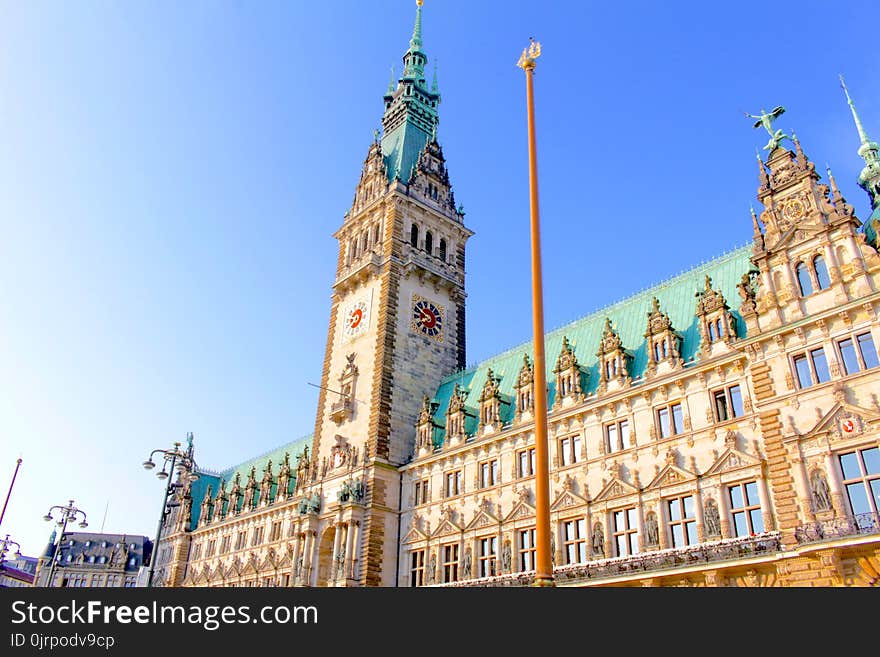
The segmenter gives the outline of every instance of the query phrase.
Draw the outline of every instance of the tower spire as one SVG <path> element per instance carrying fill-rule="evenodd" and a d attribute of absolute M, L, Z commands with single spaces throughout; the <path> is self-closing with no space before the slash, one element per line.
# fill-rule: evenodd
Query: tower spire
<path fill-rule="evenodd" d="M 410 51 L 420 51 L 422 44 L 422 10 L 423 0 L 416 0 L 417 8 L 415 23 L 411 40 L 410 41 Z"/>
<path fill-rule="evenodd" d="M 840 73 L 839 78 L 843 89 L 855 123 L 859 134 L 861 144 L 866 145 L 870 144 L 870 140 L 862 124 L 853 101 L 848 91 L 843 75 Z"/>

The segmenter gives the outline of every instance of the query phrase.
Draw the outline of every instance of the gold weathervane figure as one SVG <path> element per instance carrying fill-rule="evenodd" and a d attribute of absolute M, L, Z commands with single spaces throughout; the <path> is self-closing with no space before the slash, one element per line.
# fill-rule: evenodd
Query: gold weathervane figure
<path fill-rule="evenodd" d="M 535 61 L 541 54 L 541 47 L 540 43 L 535 41 L 531 36 L 530 38 L 530 46 L 524 49 L 518 62 L 517 66 L 524 69 L 531 69 L 535 67 Z"/>

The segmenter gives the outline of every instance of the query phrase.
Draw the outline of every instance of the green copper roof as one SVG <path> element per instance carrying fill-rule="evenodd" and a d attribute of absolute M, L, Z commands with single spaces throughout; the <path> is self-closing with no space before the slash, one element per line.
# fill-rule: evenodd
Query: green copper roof
<path fill-rule="evenodd" d="M 877 225 L 880 224 L 880 203 L 879 203 L 863 226 L 864 233 L 869 244 L 873 245 L 876 248 L 880 249 L 880 244 L 878 241 Z"/>
<path fill-rule="evenodd" d="M 745 337 L 745 325 L 737 310 L 740 300 L 736 286 L 744 274 L 753 268 L 750 259 L 751 245 L 744 246 L 653 287 L 584 317 L 547 334 L 545 345 L 547 380 L 549 388 L 548 405 L 553 405 L 555 394 L 555 376 L 552 372 L 561 349 L 563 338 L 567 337 L 586 376 L 582 383 L 584 393 L 595 393 L 599 382 L 597 353 L 606 318 L 610 318 L 614 330 L 631 356 L 629 372 L 634 384 L 638 384 L 644 373 L 647 362 L 645 333 L 653 297 L 658 297 L 661 311 L 668 314 L 674 329 L 682 338 L 680 352 L 686 366 L 694 361 L 699 348 L 700 336 L 696 316 L 696 293 L 705 289 L 705 275 L 711 276 L 713 290 L 721 291 L 735 319 L 738 337 Z M 533 363 L 533 345 L 531 341 L 484 361 L 471 369 L 451 375 L 442 381 L 433 399 L 438 405 L 434 415 L 435 423 L 445 426 L 445 415 L 455 384 L 469 391 L 465 405 L 474 416 L 466 419 L 466 430 L 470 435 L 476 431 L 480 395 L 490 368 L 500 380 L 501 397 L 511 403 L 502 405 L 501 418 L 504 423 L 510 422 L 514 414 L 514 385 L 522 366 L 525 353 Z M 441 447 L 445 431 L 439 428 L 434 431 L 434 446 Z"/>
<path fill-rule="evenodd" d="M 209 470 L 200 470 L 200 478 L 192 484 L 192 515 L 191 526 L 194 530 L 198 525 L 201 508 L 201 504 L 205 497 L 208 485 L 212 487 L 212 496 L 216 497 L 222 481 L 226 482 L 227 494 L 230 490 L 232 482 L 237 472 L 240 476 L 240 484 L 243 490 L 252 468 L 255 468 L 258 486 L 268 462 L 271 460 L 273 477 L 277 480 L 279 470 L 286 453 L 290 455 L 291 481 L 295 480 L 296 462 L 296 457 L 302 453 L 305 447 L 311 446 L 313 435 L 308 435 L 283 445 L 240 464 L 219 472 L 213 472 Z"/>

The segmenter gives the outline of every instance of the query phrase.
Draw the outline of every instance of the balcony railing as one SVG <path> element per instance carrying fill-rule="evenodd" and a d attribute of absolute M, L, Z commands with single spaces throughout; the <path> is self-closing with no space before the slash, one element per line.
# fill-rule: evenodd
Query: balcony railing
<path fill-rule="evenodd" d="M 769 532 L 758 535 L 712 542 L 688 548 L 659 550 L 625 557 L 598 560 L 587 563 L 554 567 L 554 579 L 559 584 L 624 576 L 636 576 L 656 571 L 764 556 L 778 552 L 782 549 L 778 532 Z M 530 586 L 534 577 L 534 571 L 527 571 L 465 581 L 441 584 L 448 587 L 479 586 L 495 587 L 502 586 Z"/>
<path fill-rule="evenodd" d="M 799 544 L 806 544 L 826 541 L 851 536 L 880 533 L 880 516 L 875 513 L 862 513 L 849 517 L 811 523 L 797 527 L 795 531 L 795 538 Z"/>

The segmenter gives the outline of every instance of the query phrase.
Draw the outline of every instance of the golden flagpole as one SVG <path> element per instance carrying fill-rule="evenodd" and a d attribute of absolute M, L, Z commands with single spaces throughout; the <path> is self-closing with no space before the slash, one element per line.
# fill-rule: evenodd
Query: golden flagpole
<path fill-rule="evenodd" d="M 536 557 L 534 586 L 541 587 L 555 586 L 552 569 L 549 486 L 549 460 L 547 436 L 547 394 L 544 343 L 543 304 L 537 173 L 533 80 L 535 61 L 541 54 L 541 44 L 531 40 L 530 46 L 523 51 L 518 63 L 526 74 L 530 183 L 532 283 L 534 348 L 534 394 L 536 471 L 535 475 L 536 519 Z"/>

